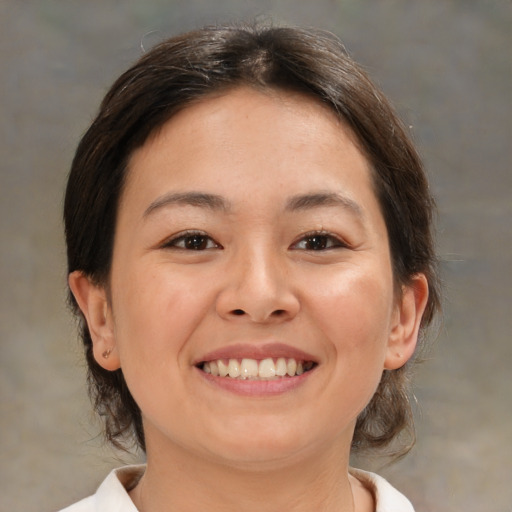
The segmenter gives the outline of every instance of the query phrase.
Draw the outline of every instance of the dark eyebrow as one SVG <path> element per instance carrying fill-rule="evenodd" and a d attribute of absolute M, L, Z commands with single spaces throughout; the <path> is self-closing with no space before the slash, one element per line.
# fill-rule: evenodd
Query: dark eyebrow
<path fill-rule="evenodd" d="M 327 206 L 342 207 L 351 211 L 359 217 L 362 218 L 364 217 L 362 209 L 354 200 L 340 194 L 331 192 L 317 192 L 294 196 L 288 200 L 285 210 L 290 211 L 304 210 Z"/>
<path fill-rule="evenodd" d="M 155 211 L 166 206 L 178 205 L 193 206 L 201 208 L 206 208 L 212 210 L 229 210 L 229 204 L 225 199 L 217 195 L 198 192 L 185 192 L 183 193 L 170 193 L 162 196 L 153 201 L 145 211 L 142 217 L 146 217 Z"/>

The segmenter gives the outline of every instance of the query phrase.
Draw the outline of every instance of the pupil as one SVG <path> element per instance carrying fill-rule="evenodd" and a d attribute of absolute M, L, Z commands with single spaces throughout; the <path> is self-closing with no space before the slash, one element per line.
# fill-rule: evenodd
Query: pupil
<path fill-rule="evenodd" d="M 195 235 L 188 237 L 186 240 L 186 245 L 187 249 L 198 250 L 200 250 L 205 249 L 206 245 L 206 237 L 205 237 L 201 235 Z"/>
<path fill-rule="evenodd" d="M 324 236 L 314 236 L 309 238 L 308 243 L 308 249 L 313 250 L 321 250 L 326 248 L 326 237 Z"/>

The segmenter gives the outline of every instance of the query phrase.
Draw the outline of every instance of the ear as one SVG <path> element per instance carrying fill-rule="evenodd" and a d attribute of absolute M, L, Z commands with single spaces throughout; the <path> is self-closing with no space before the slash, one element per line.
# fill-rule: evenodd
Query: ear
<path fill-rule="evenodd" d="M 397 303 L 391 331 L 388 344 L 384 368 L 390 370 L 394 370 L 403 366 L 413 355 L 416 347 L 421 320 L 427 303 L 428 295 L 428 282 L 424 274 L 421 273 L 414 276 L 409 284 L 402 287 L 402 295 Z"/>
<path fill-rule="evenodd" d="M 105 288 L 94 284 L 89 277 L 85 275 L 80 271 L 74 271 L 69 275 L 68 280 L 69 286 L 86 320 L 93 344 L 93 354 L 97 363 L 106 370 L 113 371 L 120 368 L 120 362 L 115 340 L 112 312 Z"/>

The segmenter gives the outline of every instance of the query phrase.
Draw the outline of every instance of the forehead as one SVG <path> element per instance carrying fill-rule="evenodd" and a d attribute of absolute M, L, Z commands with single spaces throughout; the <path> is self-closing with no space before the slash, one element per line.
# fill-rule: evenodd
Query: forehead
<path fill-rule="evenodd" d="M 160 161 L 161 166 L 171 167 L 173 163 L 188 158 L 192 161 L 205 156 L 211 160 L 223 158 L 228 154 L 233 162 L 238 157 L 245 159 L 252 153 L 257 160 L 273 159 L 272 166 L 279 166 L 285 158 L 287 166 L 307 157 L 321 159 L 322 150 L 325 158 L 357 153 L 369 164 L 362 154 L 358 139 L 342 120 L 327 106 L 314 97 L 295 91 L 275 89 L 262 90 L 244 86 L 204 97 L 179 111 L 160 127 L 153 132 L 143 145 L 132 154 L 128 168 L 130 175 L 143 163 Z M 143 173 L 135 173 L 134 179 L 143 178 Z"/>

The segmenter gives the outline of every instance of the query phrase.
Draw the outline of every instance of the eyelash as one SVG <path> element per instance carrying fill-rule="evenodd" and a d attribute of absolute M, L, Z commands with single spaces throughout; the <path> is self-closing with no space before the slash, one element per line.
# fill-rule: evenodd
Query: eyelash
<path fill-rule="evenodd" d="M 174 236 L 162 244 L 162 248 L 176 249 L 180 250 L 201 251 L 213 249 L 220 249 L 224 248 L 204 232 L 191 230 L 180 233 Z M 291 250 L 301 250 L 314 252 L 325 251 L 340 248 L 347 248 L 348 244 L 332 233 L 321 231 L 314 231 L 302 235 L 298 241 L 293 243 L 290 247 Z M 299 244 L 317 244 L 317 247 L 299 247 Z"/>
<path fill-rule="evenodd" d="M 323 231 L 314 231 L 305 234 L 296 242 L 291 245 L 291 250 L 303 250 L 313 252 L 326 251 L 341 248 L 349 248 L 348 244 L 337 236 L 331 233 Z M 314 243 L 323 242 L 320 248 L 297 248 L 298 245 L 304 242 L 312 242 Z"/>
<path fill-rule="evenodd" d="M 161 248 L 196 251 L 203 251 L 205 250 L 222 248 L 222 246 L 216 242 L 208 235 L 204 232 L 200 231 L 185 231 L 174 236 L 163 243 Z M 187 242 L 194 243 L 194 238 L 197 243 L 199 238 L 204 243 L 195 247 L 191 245 L 187 247 Z M 206 246 L 201 246 L 206 242 Z M 181 247 L 180 244 L 184 244 Z"/>

